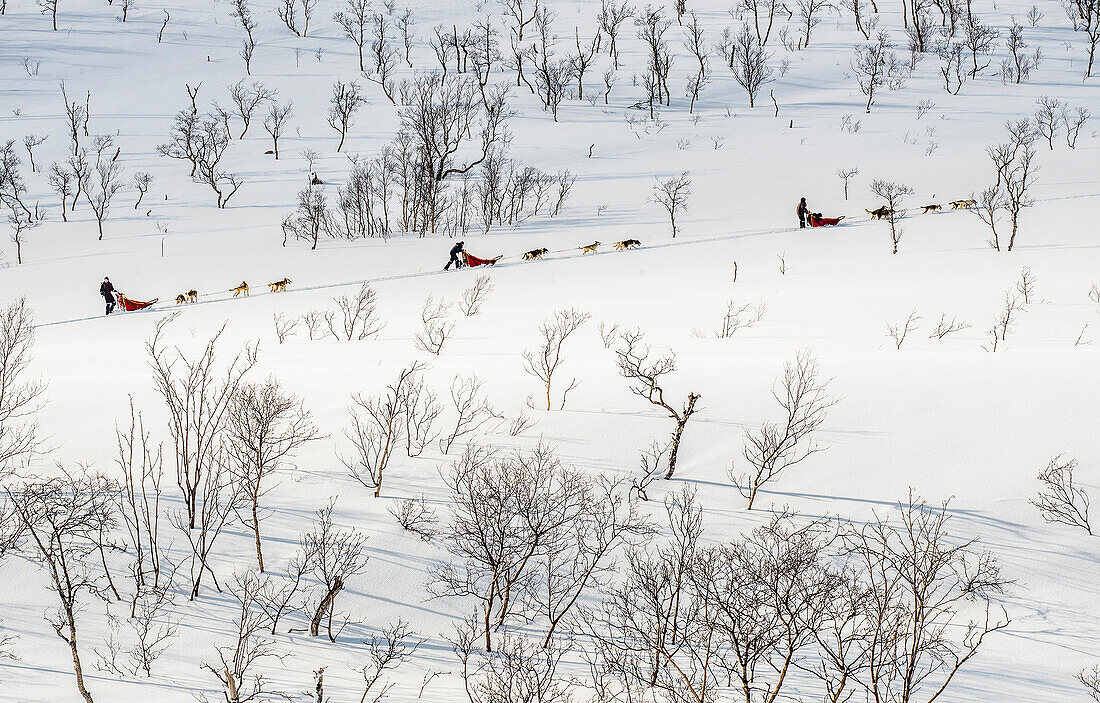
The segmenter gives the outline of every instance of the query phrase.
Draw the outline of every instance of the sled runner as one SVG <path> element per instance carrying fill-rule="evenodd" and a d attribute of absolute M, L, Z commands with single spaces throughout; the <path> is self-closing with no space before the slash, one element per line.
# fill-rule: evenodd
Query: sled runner
<path fill-rule="evenodd" d="M 467 252 L 463 251 L 462 254 L 463 259 L 466 266 L 474 267 L 484 265 L 493 265 L 502 258 L 502 255 L 498 255 L 497 257 L 489 259 L 482 259 L 472 255 Z"/>
<path fill-rule="evenodd" d="M 834 226 L 844 219 L 844 216 L 830 218 L 822 217 L 820 213 L 811 213 L 809 219 L 809 223 L 811 227 L 821 227 Z"/>
<path fill-rule="evenodd" d="M 151 301 L 147 302 L 139 301 L 128 298 L 119 292 L 118 297 L 118 302 L 120 307 L 126 311 L 138 311 L 149 307 L 156 303 L 159 299 L 155 298 Z"/>

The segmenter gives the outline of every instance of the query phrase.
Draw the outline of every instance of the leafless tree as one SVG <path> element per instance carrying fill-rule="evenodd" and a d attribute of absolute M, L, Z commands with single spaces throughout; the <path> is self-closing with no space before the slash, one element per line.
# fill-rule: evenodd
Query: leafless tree
<path fill-rule="evenodd" d="M 1061 454 L 1050 460 L 1047 467 L 1037 477 L 1044 487 L 1034 499 L 1029 499 L 1030 503 L 1038 508 L 1044 520 L 1048 523 L 1062 524 L 1083 529 L 1091 535 L 1093 534 L 1089 514 L 1090 500 L 1087 492 L 1074 483 L 1074 472 L 1077 466 L 1076 459 L 1063 459 Z"/>
<path fill-rule="evenodd" d="M 942 339 L 951 333 L 968 329 L 972 326 L 970 322 L 953 317 L 949 323 L 946 318 L 946 313 L 941 313 L 941 317 L 938 323 L 929 336 L 929 338 Z"/>
<path fill-rule="evenodd" d="M 49 14 L 51 17 L 53 31 L 58 31 L 57 22 L 57 16 L 60 0 L 36 0 L 36 4 L 40 7 L 41 14 Z"/>
<path fill-rule="evenodd" d="M 35 327 L 32 313 L 22 297 L 0 310 L 0 478 L 4 478 L 12 472 L 17 464 L 35 454 L 39 447 L 38 424 L 34 417 L 44 402 L 45 382 L 28 377 L 32 360 L 31 353 L 35 337 Z"/>
<path fill-rule="evenodd" d="M 25 219 L 31 221 L 35 220 L 35 213 L 24 201 L 27 189 L 20 172 L 21 160 L 16 152 L 14 140 L 10 140 L 0 146 L 0 204 L 10 209 L 14 215 L 23 215 Z"/>
<path fill-rule="evenodd" d="M 1047 96 L 1041 96 L 1036 102 L 1035 124 L 1038 131 L 1048 142 L 1050 150 L 1054 150 L 1054 139 L 1057 133 L 1061 115 L 1066 109 L 1065 105 L 1061 100 Z"/>
<path fill-rule="evenodd" d="M 1090 78 L 1097 47 L 1100 43 L 1100 3 L 1096 0 L 1069 0 L 1063 4 L 1074 30 L 1085 34 L 1088 50 L 1088 60 L 1086 69 L 1085 78 Z"/>
<path fill-rule="evenodd" d="M 289 30 L 297 36 L 302 36 L 297 27 L 297 0 L 281 0 L 281 4 L 275 8 L 280 19 Z"/>
<path fill-rule="evenodd" d="M 362 572 L 366 568 L 367 557 L 363 554 L 367 537 L 355 530 L 337 528 L 333 522 L 334 503 L 330 502 L 327 506 L 317 511 L 318 516 L 311 531 L 301 538 L 301 557 L 322 587 L 322 595 L 311 618 L 309 633 L 313 637 L 319 636 L 322 624 L 326 624 L 328 637 L 334 642 L 340 631 L 334 633 L 332 627 L 335 611 L 335 599 L 345 586 L 348 579 Z"/>
<path fill-rule="evenodd" d="M 971 209 L 991 230 L 991 238 L 987 241 L 994 250 L 1000 251 L 1000 237 L 996 228 L 1000 212 L 1007 209 L 1007 205 L 1003 191 L 999 186 L 992 186 L 982 191 L 976 199 L 976 205 Z"/>
<path fill-rule="evenodd" d="M 868 590 L 870 613 L 876 626 L 877 644 L 869 653 L 866 674 L 861 681 L 873 698 L 909 703 L 918 700 L 934 700 L 949 687 L 956 675 L 981 648 L 987 636 L 1008 626 L 1010 619 L 997 599 L 1011 584 L 1001 573 L 995 556 L 977 550 L 974 540 L 954 540 L 949 531 L 951 517 L 946 503 L 934 507 L 912 496 L 901 504 L 896 522 L 882 516 L 861 527 L 850 526 L 843 535 L 849 556 L 858 564 Z"/>
<path fill-rule="evenodd" d="M 367 79 L 379 85 L 388 99 L 395 105 L 394 91 L 395 82 L 392 76 L 398 65 L 400 52 L 398 48 L 393 44 L 387 31 L 390 27 L 390 23 L 382 13 L 376 12 L 372 14 L 371 22 L 372 36 L 371 49 L 372 65 L 364 74 Z"/>
<path fill-rule="evenodd" d="M 86 596 L 105 597 L 104 575 L 98 572 L 95 555 L 100 551 L 102 538 L 112 530 L 117 520 L 114 498 L 117 489 L 108 478 L 82 471 L 63 470 L 60 475 L 49 479 L 37 479 L 4 488 L 21 533 L 23 553 L 46 571 L 49 577 L 49 587 L 58 597 L 58 609 L 45 615 L 47 620 L 59 638 L 69 646 L 78 690 L 85 703 L 93 703 L 92 695 L 86 687 L 80 651 L 78 617 L 82 609 L 82 601 Z"/>
<path fill-rule="evenodd" d="M 344 34 L 357 46 L 360 72 L 365 71 L 363 49 L 366 42 L 366 27 L 370 20 L 370 2 L 366 0 L 348 0 L 346 12 L 339 12 L 334 15 L 334 21 L 343 29 Z"/>
<path fill-rule="evenodd" d="M 332 222 L 327 203 L 327 199 L 322 189 L 305 188 L 298 193 L 298 206 L 295 212 L 285 218 L 282 224 L 284 235 L 283 245 L 285 246 L 287 238 L 292 235 L 297 239 L 301 239 L 311 242 L 310 250 L 316 250 L 321 234 L 332 231 Z"/>
<path fill-rule="evenodd" d="M 269 101 L 273 101 L 277 94 L 276 90 L 268 88 L 258 81 L 254 81 L 248 86 L 243 79 L 229 88 L 229 93 L 235 107 L 237 116 L 241 119 L 243 126 L 237 139 L 243 139 L 249 127 L 254 111 L 262 104 Z"/>
<path fill-rule="evenodd" d="M 585 73 L 594 61 L 597 50 L 597 45 L 598 41 L 597 37 L 593 37 L 592 41 L 583 45 L 579 37 L 579 27 L 575 29 L 575 34 L 576 52 L 570 55 L 569 59 L 571 63 L 572 72 L 577 81 L 578 93 L 578 99 L 583 101 L 583 78 Z"/>
<path fill-rule="evenodd" d="M 355 82 L 345 83 L 338 81 L 334 84 L 328 112 L 328 123 L 341 137 L 336 151 L 341 151 L 348 131 L 351 125 L 354 112 L 366 101 L 359 92 L 359 87 Z"/>
<path fill-rule="evenodd" d="M 38 171 L 34 158 L 34 149 L 47 141 L 48 135 L 41 136 L 33 134 L 24 136 L 23 143 L 27 151 L 32 172 Z"/>
<path fill-rule="evenodd" d="M 570 682 L 559 668 L 565 655 L 571 650 L 570 643 L 553 641 L 546 646 L 539 646 L 534 640 L 518 635 L 504 635 L 498 644 L 497 651 L 491 653 L 477 651 L 475 625 L 468 621 L 457 628 L 455 634 L 449 638 L 461 668 L 460 672 L 470 703 L 492 703 L 496 701 L 511 700 L 518 696 L 541 703 L 569 703 L 573 700 Z"/>
<path fill-rule="evenodd" d="M 493 285 L 489 276 L 483 275 L 477 277 L 473 285 L 467 289 L 463 291 L 461 301 L 459 307 L 463 314 L 468 317 L 480 314 L 481 308 L 487 298 L 491 293 L 493 289 Z"/>
<path fill-rule="evenodd" d="M 438 533 L 437 525 L 439 521 L 435 510 L 427 504 L 426 499 L 423 495 L 416 499 L 398 499 L 387 509 L 402 528 L 417 535 L 425 541 L 431 541 Z"/>
<path fill-rule="evenodd" d="M 51 165 L 48 177 L 48 182 L 61 199 L 63 222 L 67 222 L 67 199 L 75 194 L 73 189 L 75 177 L 74 173 L 63 165 L 55 162 Z"/>
<path fill-rule="evenodd" d="M 739 305 L 731 298 L 727 303 L 726 310 L 719 327 L 714 333 L 715 337 L 721 339 L 731 338 L 738 330 L 754 327 L 762 321 L 765 315 L 767 307 L 763 300 L 755 305 L 749 304 Z M 705 332 L 697 331 L 697 336 L 706 336 Z"/>
<path fill-rule="evenodd" d="M 457 374 L 450 385 L 451 404 L 456 414 L 454 427 L 439 441 L 441 453 L 448 454 L 455 441 L 476 432 L 487 423 L 499 416 L 481 391 L 482 383 L 476 376 L 464 377 Z"/>
<path fill-rule="evenodd" d="M 629 497 L 629 491 L 624 480 L 612 479 L 600 476 L 588 481 L 579 489 L 581 506 L 576 520 L 566 526 L 568 535 L 561 548 L 548 550 L 539 568 L 532 596 L 537 612 L 549 624 L 542 645 L 549 648 L 559 626 L 563 624 L 586 593 L 601 586 L 614 571 L 616 554 L 623 548 L 636 545 L 654 534 L 653 526 Z"/>
<path fill-rule="evenodd" d="M 575 64 L 570 58 L 555 56 L 554 49 L 556 39 L 551 26 L 553 19 L 557 16 L 545 4 L 535 10 L 535 26 L 539 36 L 538 53 L 539 58 L 535 63 L 536 88 L 545 109 L 551 110 L 553 121 L 557 122 L 559 105 L 564 100 L 569 84 L 575 76 Z"/>
<path fill-rule="evenodd" d="M 405 61 L 409 69 L 413 68 L 413 64 L 411 60 L 411 50 L 413 42 L 413 29 L 416 23 L 413 13 L 411 9 L 406 8 L 403 13 L 396 20 L 397 28 L 402 38 Z"/>
<path fill-rule="evenodd" d="M 989 344 L 984 346 L 987 351 L 996 352 L 1001 344 L 1006 341 L 1008 333 L 1012 330 L 1018 314 L 1024 310 L 1022 302 L 1016 294 L 1010 290 L 1005 292 L 1004 305 L 987 333 L 990 339 Z"/>
<path fill-rule="evenodd" d="M 876 89 L 888 85 L 890 80 L 898 75 L 901 70 L 901 65 L 892 49 L 893 45 L 886 31 L 879 31 L 874 43 L 858 46 L 851 63 L 857 79 L 861 92 L 868 97 L 866 112 L 870 113 Z"/>
<path fill-rule="evenodd" d="M 741 0 L 731 13 L 733 15 L 738 16 L 743 12 L 750 12 L 753 17 L 753 27 L 755 35 L 761 47 L 766 46 L 776 18 L 776 14 L 780 7 L 780 0 Z"/>
<path fill-rule="evenodd" d="M 245 37 L 240 55 L 245 62 L 246 72 L 251 76 L 250 65 L 252 56 L 256 47 L 256 43 L 254 37 L 254 31 L 257 25 L 253 17 L 249 6 L 247 0 L 233 0 L 233 10 L 231 14 L 239 23 L 245 32 Z"/>
<path fill-rule="evenodd" d="M 203 574 L 209 573 L 218 591 L 222 589 L 210 563 L 216 542 L 241 509 L 246 505 L 242 485 L 233 475 L 226 447 L 222 443 L 210 453 L 190 497 L 194 500 L 193 513 L 188 503 L 188 512 L 179 511 L 171 515 L 170 521 L 184 536 L 190 548 L 190 554 L 188 558 L 191 584 L 189 597 L 192 601 L 200 595 Z"/>
<path fill-rule="evenodd" d="M 601 9 L 597 18 L 601 31 L 608 36 L 608 55 L 612 57 L 615 69 L 619 69 L 619 55 L 617 40 L 620 28 L 625 21 L 635 16 L 635 9 L 629 6 L 626 0 L 619 2 L 615 0 L 601 0 Z"/>
<path fill-rule="evenodd" d="M 1100 701 L 1100 664 L 1090 669 L 1084 669 L 1077 674 L 1076 678 L 1087 691 L 1094 700 Z"/>
<path fill-rule="evenodd" d="M 778 701 L 797 666 L 816 644 L 815 636 L 824 619 L 827 604 L 835 596 L 834 583 L 824 561 L 830 537 L 827 527 L 820 521 L 803 521 L 782 513 L 749 534 L 730 543 L 702 551 L 692 567 L 691 575 L 696 598 L 701 602 L 696 617 L 714 635 L 707 648 L 695 646 L 705 654 L 713 647 L 713 667 L 731 681 L 745 703 L 755 700 Z M 704 696 L 708 661 L 703 658 L 696 688 Z"/>
<path fill-rule="evenodd" d="M 216 677 L 222 686 L 226 703 L 245 703 L 256 700 L 265 700 L 281 694 L 271 689 L 269 681 L 257 671 L 266 660 L 275 659 L 280 661 L 284 658 L 275 647 L 276 641 L 264 634 L 266 628 L 265 617 L 258 603 L 258 596 L 262 581 L 259 577 L 249 572 L 237 577 L 229 592 L 236 603 L 236 615 L 233 621 L 233 638 L 229 644 L 214 647 L 218 657 L 217 663 L 203 662 L 202 667 Z"/>
<path fill-rule="evenodd" d="M 1038 166 L 1034 163 L 1035 155 L 1034 143 L 1036 139 L 1036 135 L 1028 120 L 1006 123 L 1009 141 L 992 146 L 987 149 L 997 171 L 997 181 L 992 188 L 1000 194 L 999 202 L 1009 216 L 1011 228 L 1007 250 L 1012 251 L 1018 230 L 1018 222 L 1021 211 L 1033 204 L 1030 192 Z"/>
<path fill-rule="evenodd" d="M 821 21 L 820 13 L 831 9 L 835 9 L 833 5 L 826 0 L 799 0 L 798 5 L 798 14 L 803 26 L 804 38 L 803 47 L 808 47 L 810 44 L 811 32 Z"/>
<path fill-rule="evenodd" d="M 1067 144 L 1071 149 L 1075 149 L 1077 140 L 1081 130 L 1089 118 L 1090 114 L 1086 107 L 1077 107 L 1073 116 L 1070 116 L 1068 108 L 1064 108 L 1061 116 L 1063 127 L 1065 131 Z"/>
<path fill-rule="evenodd" d="M 281 106 L 272 99 L 268 107 L 268 113 L 264 121 L 264 128 L 272 138 L 274 155 L 277 161 L 279 157 L 278 142 L 280 137 L 282 136 L 289 125 L 289 121 L 293 114 L 293 107 L 292 102 L 288 101 Z"/>
<path fill-rule="evenodd" d="M 257 362 L 258 345 L 247 346 L 230 361 L 219 369 L 216 352 L 224 327 L 206 342 L 197 356 L 190 356 L 179 347 L 169 348 L 165 336 L 166 329 L 175 318 L 174 314 L 158 321 L 154 334 L 146 343 L 146 352 L 153 370 L 155 387 L 167 407 L 169 418 L 169 430 L 172 438 L 177 480 L 184 502 L 187 530 L 197 527 L 197 515 L 205 473 L 221 462 L 224 445 L 223 433 L 230 405 L 245 376 Z"/>
<path fill-rule="evenodd" d="M 541 342 L 537 349 L 524 351 L 524 371 L 540 380 L 545 388 L 546 410 L 552 410 L 552 382 L 555 373 L 565 360 L 562 354 L 562 348 L 567 339 L 590 318 L 590 314 L 572 309 L 564 309 L 556 312 L 539 327 Z M 562 399 L 559 409 L 564 409 L 568 393 L 579 384 L 574 378 L 562 394 Z"/>
<path fill-rule="evenodd" d="M 686 211 L 689 199 L 692 194 L 692 182 L 687 172 L 683 172 L 677 177 L 665 180 L 657 180 L 653 189 L 652 201 L 663 206 L 669 216 L 672 230 L 672 238 L 676 237 L 677 231 L 676 216 Z"/>
<path fill-rule="evenodd" d="M 492 633 L 525 610 L 526 596 L 539 561 L 552 551 L 565 548 L 569 536 L 568 527 L 581 517 L 585 480 L 582 474 L 564 467 L 548 447 L 540 444 L 530 454 L 516 453 L 502 457 L 480 448 L 468 447 L 445 477 L 454 503 L 452 520 L 444 532 L 445 546 L 455 560 L 433 569 L 429 590 L 434 596 L 467 598 L 478 602 L 486 650 L 492 651 Z"/>
<path fill-rule="evenodd" d="M 637 330 L 620 334 L 620 347 L 615 350 L 619 372 L 629 382 L 631 392 L 665 411 L 676 424 L 672 435 L 665 478 L 670 480 L 674 474 L 682 435 L 688 421 L 696 411 L 696 405 L 702 396 L 689 392 L 681 408 L 677 409 L 665 400 L 663 384 L 666 376 L 676 370 L 675 354 L 671 352 L 656 358 L 651 358 L 651 350 L 644 340 L 644 333 Z"/>
<path fill-rule="evenodd" d="M 844 195 L 846 201 L 848 198 L 848 190 L 849 180 L 859 174 L 859 169 L 855 167 L 849 168 L 841 168 L 836 170 L 836 175 L 843 180 L 844 186 Z"/>
<path fill-rule="evenodd" d="M 438 438 L 439 433 L 434 430 L 436 421 L 443 412 L 443 407 L 438 401 L 436 393 L 428 387 L 422 372 L 418 370 L 404 386 L 402 401 L 405 429 L 406 452 L 409 457 L 420 456 L 424 449 Z"/>
<path fill-rule="evenodd" d="M 277 634 L 279 622 L 285 617 L 304 608 L 303 591 L 307 591 L 302 582 L 311 567 L 300 553 L 290 559 L 283 574 L 277 577 L 268 573 L 258 577 L 259 585 L 255 592 L 256 604 L 261 610 L 272 634 Z"/>
<path fill-rule="evenodd" d="M 241 522 L 249 527 L 253 533 L 258 570 L 264 572 L 264 561 L 261 542 L 262 499 L 269 490 L 271 477 L 294 452 L 308 442 L 321 438 L 310 413 L 301 399 L 284 391 L 276 378 L 272 377 L 263 383 L 246 383 L 239 386 L 233 395 L 227 408 L 225 432 L 233 472 L 244 501 Z"/>
<path fill-rule="evenodd" d="M 450 338 L 454 328 L 454 324 L 450 319 L 450 305 L 441 299 L 437 301 L 433 295 L 429 295 L 425 302 L 421 315 L 423 329 L 415 335 L 414 340 L 416 348 L 436 355 L 440 354 L 446 340 Z"/>
<path fill-rule="evenodd" d="M 380 320 L 377 311 L 377 292 L 367 283 L 363 283 L 354 298 L 347 296 L 339 296 L 334 299 L 341 314 L 341 328 L 337 330 L 334 324 L 330 325 L 331 334 L 338 339 L 355 340 L 361 340 L 373 338 L 385 327 L 385 323 Z"/>
<path fill-rule="evenodd" d="M 697 557 L 702 526 L 702 512 L 691 491 L 685 489 L 666 500 L 665 507 L 669 522 L 669 537 L 655 546 L 628 550 L 621 571 L 622 577 L 610 586 L 600 606 L 580 620 L 583 628 L 591 637 L 595 650 L 589 658 L 597 686 L 612 696 L 605 700 L 642 700 L 638 695 L 655 689 L 665 700 L 698 701 L 711 700 L 712 689 L 699 674 L 699 663 L 708 661 L 707 652 L 713 653 L 699 616 L 701 602 L 692 589 L 692 566 Z"/>
<path fill-rule="evenodd" d="M 129 427 L 124 430 L 116 427 L 118 454 L 117 462 L 123 474 L 118 495 L 119 510 L 126 535 L 127 551 L 132 559 L 129 568 L 134 584 L 130 615 L 136 617 L 140 599 L 143 607 L 160 606 L 172 579 L 175 568 L 168 559 L 168 546 L 162 543 L 161 532 L 164 509 L 162 504 L 163 448 L 161 444 L 154 445 L 141 415 L 135 412 L 131 401 Z"/>
<path fill-rule="evenodd" d="M 121 167 L 116 160 L 101 162 L 96 169 L 96 177 L 93 183 L 94 188 L 89 195 L 89 202 L 97 221 L 99 240 L 103 240 L 103 223 L 109 215 L 110 206 L 114 196 L 124 185 L 121 179 Z"/>
<path fill-rule="evenodd" d="M 96 667 L 122 676 L 133 677 L 141 675 L 151 678 L 153 665 L 168 649 L 172 640 L 178 633 L 178 622 L 171 616 L 174 594 L 167 583 L 156 587 L 143 588 L 134 598 L 131 614 L 126 623 L 131 633 L 131 645 L 124 649 L 116 633 L 121 629 L 116 618 L 108 616 L 111 629 L 106 645 L 107 655 L 96 650 L 103 663 Z M 123 661 L 118 660 L 120 654 L 127 658 Z"/>
<path fill-rule="evenodd" d="M 132 186 L 140 194 L 135 202 L 134 209 L 136 210 L 144 197 L 148 191 L 153 180 L 153 176 L 146 172 L 136 172 L 132 182 Z"/>
<path fill-rule="evenodd" d="M 26 233 L 38 227 L 41 223 L 41 219 L 35 219 L 12 207 L 8 215 L 8 221 L 12 228 L 11 241 L 16 246 L 16 261 L 17 265 L 22 265 L 22 247 L 26 240 Z"/>
<path fill-rule="evenodd" d="M 353 446 L 353 455 L 341 459 L 353 478 L 363 485 L 374 489 L 374 496 L 379 498 L 385 472 L 401 441 L 406 430 L 405 416 L 406 410 L 405 403 L 410 386 L 416 383 L 423 366 L 414 362 L 401 370 L 396 379 L 378 397 L 353 396 L 353 406 L 350 410 L 351 428 L 343 432 Z"/>
<path fill-rule="evenodd" d="M 1023 304 L 1030 304 L 1035 293 L 1035 289 L 1036 279 L 1032 271 L 1030 266 L 1024 266 L 1021 271 L 1020 278 L 1015 285 L 1016 291 L 1020 294 Z"/>
<path fill-rule="evenodd" d="M 876 179 L 871 183 L 871 192 L 883 200 L 886 209 L 884 217 L 889 224 L 892 244 L 892 254 L 898 254 L 898 248 L 903 232 L 897 223 L 903 215 L 901 204 L 906 196 L 913 194 L 913 190 L 910 186 L 895 182 Z"/>
<path fill-rule="evenodd" d="M 800 463 L 824 448 L 810 441 L 811 436 L 823 423 L 830 407 L 837 402 L 826 393 L 829 380 L 820 378 L 820 369 L 815 359 L 807 352 L 801 352 L 792 360 L 785 363 L 781 390 L 773 390 L 773 395 L 783 410 L 786 418 L 780 423 L 764 423 L 759 430 L 746 432 L 742 454 L 749 466 L 748 471 L 738 477 L 731 468 L 730 474 L 737 484 L 739 490 L 748 501 L 747 508 L 751 510 L 760 488 L 779 478 L 785 470 Z"/>
<path fill-rule="evenodd" d="M 887 328 L 887 336 L 893 340 L 897 349 L 901 348 L 910 333 L 917 329 L 917 323 L 921 318 L 915 307 L 909 314 L 903 323 L 898 324 L 888 323 Z"/>
<path fill-rule="evenodd" d="M 363 677 L 365 687 L 359 702 L 364 703 L 373 689 L 377 691 L 371 700 L 375 703 L 382 700 L 393 686 L 392 682 L 383 683 L 380 689 L 373 688 L 382 681 L 386 672 L 397 668 L 409 660 L 423 642 L 411 630 L 406 622 L 399 620 L 394 624 L 382 626 L 378 634 L 362 641 L 366 647 L 367 663 L 356 669 Z"/>

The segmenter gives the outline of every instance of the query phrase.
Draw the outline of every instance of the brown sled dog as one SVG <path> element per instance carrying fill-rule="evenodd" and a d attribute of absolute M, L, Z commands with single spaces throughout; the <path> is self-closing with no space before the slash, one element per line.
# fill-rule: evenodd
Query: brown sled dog
<path fill-rule="evenodd" d="M 278 292 L 284 292 L 287 290 L 287 286 L 292 282 L 289 278 L 285 278 L 281 280 L 267 284 L 272 293 Z"/>
<path fill-rule="evenodd" d="M 636 239 L 629 239 L 616 242 L 613 246 L 613 248 L 621 251 L 635 248 L 641 246 L 641 242 Z"/>
<path fill-rule="evenodd" d="M 522 257 L 524 261 L 528 261 L 539 260 L 548 253 L 548 248 L 542 248 L 534 249 L 524 253 Z"/>
<path fill-rule="evenodd" d="M 187 302 L 187 299 L 185 294 L 179 294 L 176 298 L 176 304 L 183 304 Z"/>
<path fill-rule="evenodd" d="M 240 285 L 232 289 L 233 297 L 238 297 L 242 292 L 245 297 L 249 296 L 249 287 L 246 281 L 242 281 Z"/>
<path fill-rule="evenodd" d="M 967 209 L 972 207 L 976 204 L 976 200 L 972 199 L 962 199 L 951 202 L 952 209 Z"/>
<path fill-rule="evenodd" d="M 922 206 L 923 214 L 927 214 L 930 212 L 937 212 L 942 210 L 942 206 L 938 204 L 931 204 L 929 205 Z"/>
<path fill-rule="evenodd" d="M 580 247 L 582 254 L 583 255 L 591 253 L 596 253 L 598 247 L 601 243 L 598 241 L 596 241 L 591 244 Z"/>

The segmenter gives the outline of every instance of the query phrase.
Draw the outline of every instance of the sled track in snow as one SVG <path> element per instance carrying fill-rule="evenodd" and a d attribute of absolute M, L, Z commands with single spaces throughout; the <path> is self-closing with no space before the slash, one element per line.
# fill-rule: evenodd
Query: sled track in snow
<path fill-rule="evenodd" d="M 507 257 L 514 260 L 498 263 L 485 269 L 489 270 L 522 266 L 543 266 L 556 263 L 571 262 L 603 256 L 622 256 L 666 249 L 728 241 L 753 237 L 795 232 L 798 228 L 771 228 L 732 233 L 703 238 L 684 239 L 642 246 L 628 251 L 616 251 L 612 250 L 598 251 L 592 256 L 558 256 L 533 262 L 523 261 L 520 254 Z M 333 290 L 362 285 L 445 275 L 453 275 L 454 271 L 435 270 L 403 273 L 307 286 L 297 286 L 277 295 L 283 296 L 316 291 Z M 227 296 L 207 299 L 194 303 L 159 309 L 151 308 L 122 314 L 127 317 L 136 315 L 161 314 L 178 311 L 183 312 L 196 306 L 217 305 L 250 299 Z M 46 328 L 102 319 L 106 316 L 96 315 L 86 317 L 40 323 L 35 328 Z M 269 292 L 256 297 L 275 295 Z"/>

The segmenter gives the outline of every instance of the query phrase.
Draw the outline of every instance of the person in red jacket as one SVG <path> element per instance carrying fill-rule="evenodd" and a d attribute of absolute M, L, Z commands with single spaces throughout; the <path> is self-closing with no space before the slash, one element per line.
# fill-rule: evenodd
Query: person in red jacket
<path fill-rule="evenodd" d="M 108 277 L 105 277 L 100 288 L 100 293 L 104 298 L 106 305 L 106 315 L 110 315 L 113 311 L 116 305 L 116 292 Z"/>

